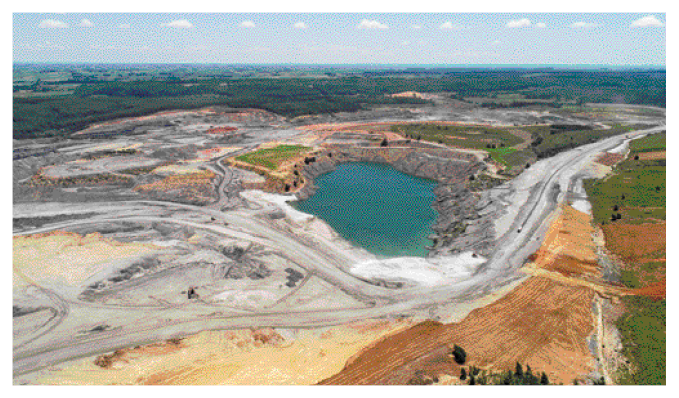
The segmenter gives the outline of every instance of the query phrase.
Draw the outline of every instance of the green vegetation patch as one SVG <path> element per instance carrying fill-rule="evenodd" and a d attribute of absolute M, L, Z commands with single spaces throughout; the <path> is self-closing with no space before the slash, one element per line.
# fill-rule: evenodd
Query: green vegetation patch
<path fill-rule="evenodd" d="M 594 219 L 598 223 L 611 221 L 611 215 L 620 213 L 625 222 L 639 223 L 647 222 L 649 218 L 666 220 L 666 166 L 644 166 L 644 162 L 637 161 L 639 168 L 629 169 L 623 168 L 623 172 L 618 172 L 602 180 L 596 180 L 592 179 L 584 181 L 584 186 L 591 201 Z"/>
<path fill-rule="evenodd" d="M 630 362 L 632 368 L 624 370 L 617 380 L 619 384 L 650 385 L 666 385 L 666 300 L 655 301 L 647 297 L 635 296 L 629 296 L 622 299 L 628 311 L 616 321 L 616 325 L 621 334 L 624 348 L 623 353 Z"/>
<path fill-rule="evenodd" d="M 278 147 L 262 149 L 236 157 L 236 160 L 258 166 L 262 166 L 271 170 L 276 170 L 281 164 L 287 160 L 309 151 L 312 148 L 299 145 L 279 145 Z"/>
<path fill-rule="evenodd" d="M 493 160 L 506 166 L 508 165 L 507 161 L 504 157 L 509 154 L 518 151 L 514 148 L 508 147 L 502 147 L 500 148 L 489 149 L 487 148 L 485 149 L 490 155 Z"/>
<path fill-rule="evenodd" d="M 652 152 L 657 151 L 666 150 L 666 133 L 664 132 L 662 133 L 649 135 L 640 139 L 632 141 L 629 146 L 632 153 Z"/>
<path fill-rule="evenodd" d="M 408 125 L 395 125 L 391 127 L 392 131 L 397 133 L 406 134 L 410 137 L 427 141 L 440 143 L 457 147 L 479 149 L 493 149 L 489 147 L 494 145 L 496 149 L 504 149 L 521 143 L 522 140 L 505 129 L 476 125 L 465 126 L 451 125 L 427 124 L 410 124 Z"/>
<path fill-rule="evenodd" d="M 460 380 L 470 385 L 553 385 L 545 372 L 534 372 L 528 364 L 525 368 L 521 364 L 517 362 L 514 371 L 497 372 L 482 370 L 474 366 L 470 366 L 468 370 L 464 368 L 461 369 Z"/>
<path fill-rule="evenodd" d="M 584 185 L 592 205 L 594 218 L 598 222 L 610 222 L 611 214 L 621 213 L 623 222 L 632 223 L 640 223 L 647 222 L 651 219 L 666 219 L 666 169 L 664 160 L 634 160 L 635 153 L 662 150 L 666 147 L 665 133 L 648 136 L 630 143 L 631 152 L 627 159 L 615 167 L 612 175 L 601 180 L 585 180 Z M 616 325 L 622 336 L 623 353 L 631 365 L 617 376 L 617 382 L 621 384 L 666 384 L 666 300 L 657 301 L 645 296 L 629 296 L 622 299 L 627 311 L 616 321 Z M 665 266 L 665 262 L 653 261 L 645 263 L 636 264 L 633 268 L 621 270 L 621 283 L 630 288 L 638 288 L 657 281 L 656 270 Z M 665 250 L 647 255 L 647 258 L 665 257 Z"/>
<path fill-rule="evenodd" d="M 506 164 L 510 169 L 516 168 L 521 170 L 527 166 L 528 164 L 532 164 L 536 159 L 536 155 L 529 149 L 525 149 L 520 151 L 512 151 L 503 155 L 503 159 L 506 163 Z"/>

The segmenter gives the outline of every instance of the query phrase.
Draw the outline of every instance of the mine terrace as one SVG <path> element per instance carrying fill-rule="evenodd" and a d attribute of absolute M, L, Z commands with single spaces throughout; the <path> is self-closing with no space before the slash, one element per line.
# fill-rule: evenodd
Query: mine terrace
<path fill-rule="evenodd" d="M 15 383 L 110 383 L 115 371 L 116 383 L 202 383 L 219 376 L 222 383 L 259 383 L 270 376 L 273 383 L 402 384 L 431 380 L 454 383 L 461 369 L 446 356 L 455 343 L 470 351 L 470 363 L 484 369 L 509 370 L 519 361 L 546 372 L 553 382 L 571 383 L 575 379 L 610 377 L 606 369 L 610 355 L 599 343 L 610 338 L 602 330 L 603 321 L 590 311 L 634 292 L 612 277 L 591 223 L 592 209 L 582 181 L 602 177 L 624 158 L 635 140 L 665 131 L 665 108 L 572 101 L 558 108 L 531 101 L 527 106 L 507 105 L 490 97 L 457 98 L 445 92 L 420 92 L 412 90 L 385 99 L 414 98 L 414 103 L 382 103 L 351 111 L 284 116 L 269 110 L 213 104 L 193 109 L 173 109 L 91 123 L 60 139 L 32 136 L 14 140 L 13 183 L 13 370 Z M 291 203 L 314 195 L 318 177 L 352 161 L 385 164 L 402 173 L 435 181 L 435 216 L 427 257 L 380 257 L 346 241 L 323 220 L 295 209 Z M 298 343 L 327 360 L 311 366 L 304 376 L 270 370 L 299 359 Z M 638 155 L 643 162 L 665 158 L 664 148 L 652 147 Z M 373 362 L 382 356 L 364 351 L 398 352 L 399 361 Z M 229 374 L 209 352 L 221 352 L 233 363 Z M 134 364 L 145 364 L 148 373 L 134 373 Z M 572 356 L 568 363 L 557 360 L 565 351 Z M 631 253 L 658 261 L 662 256 Z M 270 362 L 260 363 L 265 348 Z M 244 367 L 258 368 L 249 375 Z"/>

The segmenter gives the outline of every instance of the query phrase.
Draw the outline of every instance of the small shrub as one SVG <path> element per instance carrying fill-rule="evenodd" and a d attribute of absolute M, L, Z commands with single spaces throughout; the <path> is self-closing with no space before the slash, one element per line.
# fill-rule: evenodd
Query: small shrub
<path fill-rule="evenodd" d="M 464 364 L 466 361 L 466 357 L 467 355 L 464 349 L 456 345 L 454 345 L 453 351 L 452 353 L 454 357 L 456 363 L 460 364 Z"/>

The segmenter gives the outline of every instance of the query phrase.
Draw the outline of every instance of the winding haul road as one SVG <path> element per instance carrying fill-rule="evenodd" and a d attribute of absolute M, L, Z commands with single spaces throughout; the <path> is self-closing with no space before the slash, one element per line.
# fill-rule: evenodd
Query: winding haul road
<path fill-rule="evenodd" d="M 518 270 L 529 255 L 537 250 L 548 228 L 555 209 L 565 199 L 568 187 L 599 154 L 632 139 L 664 130 L 665 125 L 627 133 L 574 149 L 537 162 L 515 179 L 488 192 L 489 206 L 496 206 L 493 212 L 497 239 L 493 255 L 469 278 L 443 285 L 394 289 L 373 285 L 346 272 L 355 259 L 321 239 L 313 244 L 274 227 L 262 219 L 255 219 L 250 211 L 241 209 L 223 213 L 218 206 L 202 207 L 155 201 L 117 202 L 100 205 L 137 210 L 131 213 L 109 218 L 96 218 L 62 223 L 17 234 L 23 235 L 109 221 L 162 221 L 208 230 L 221 235 L 241 237 L 281 251 L 302 267 L 339 287 L 366 304 L 358 308 L 276 312 L 236 310 L 191 302 L 181 306 L 124 308 L 64 300 L 55 292 L 43 286 L 37 286 L 60 308 L 55 318 L 34 334 L 14 342 L 13 369 L 15 377 L 67 360 L 109 352 L 121 348 L 189 335 L 205 330 L 262 327 L 298 328 L 334 325 L 362 319 L 404 314 L 442 304 L 469 302 L 482 297 L 500 286 L 525 277 Z M 73 336 L 78 324 L 91 315 L 106 321 L 113 327 L 105 333 Z M 223 223 L 204 224 L 175 217 L 147 216 L 153 214 L 178 210 L 210 215 Z M 220 187 L 220 204 L 224 199 L 222 188 L 233 178 L 222 165 L 218 165 L 222 172 Z M 139 206 L 153 211 L 139 212 Z"/>

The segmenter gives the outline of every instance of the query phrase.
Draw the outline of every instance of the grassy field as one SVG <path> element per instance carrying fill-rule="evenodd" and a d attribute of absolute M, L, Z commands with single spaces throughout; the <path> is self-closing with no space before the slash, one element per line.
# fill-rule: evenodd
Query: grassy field
<path fill-rule="evenodd" d="M 627 159 L 616 166 L 613 174 L 602 180 L 585 180 L 585 188 L 592 203 L 594 219 L 599 224 L 611 221 L 611 215 L 620 213 L 624 222 L 635 223 L 647 222 L 651 219 L 666 220 L 666 168 L 664 159 L 654 160 L 633 160 L 636 154 L 650 151 L 665 150 L 665 134 L 648 135 L 641 139 L 633 141 L 630 145 L 630 153 Z M 614 210 L 616 205 L 618 209 Z"/>
<path fill-rule="evenodd" d="M 655 301 L 647 297 L 630 296 L 622 299 L 628 312 L 617 320 L 616 325 L 622 336 L 624 354 L 635 368 L 635 372 L 624 371 L 617 381 L 621 384 L 646 385 L 666 385 L 666 300 Z"/>
<path fill-rule="evenodd" d="M 391 127 L 392 131 L 403 134 L 407 134 L 414 138 L 421 137 L 422 140 L 440 143 L 456 147 L 478 149 L 489 149 L 487 145 L 495 145 L 497 149 L 504 149 L 518 144 L 522 142 L 520 138 L 512 134 L 505 129 L 495 128 L 484 126 L 468 126 L 446 125 L 424 124 L 410 124 L 408 125 L 395 125 Z"/>
<path fill-rule="evenodd" d="M 493 160 L 506 166 L 509 165 L 505 157 L 507 155 L 517 151 L 515 148 L 507 147 L 503 147 L 501 148 L 489 149 L 485 149 L 490 155 Z"/>
<path fill-rule="evenodd" d="M 615 167 L 611 175 L 600 180 L 585 180 L 585 188 L 592 204 L 594 217 L 597 223 L 602 223 L 608 249 L 625 260 L 621 273 L 621 281 L 625 286 L 635 289 L 659 285 L 663 286 L 666 275 L 666 232 L 664 224 L 659 224 L 657 220 L 664 220 L 666 216 L 666 174 L 665 159 L 651 160 L 634 160 L 635 154 L 666 150 L 665 134 L 654 134 L 630 143 L 630 153 L 627 159 Z M 616 325 L 622 336 L 624 356 L 630 361 L 630 369 L 621 369 L 616 378 L 619 384 L 666 384 L 666 299 L 657 300 L 643 296 L 628 296 L 621 299 L 626 312 L 617 320 Z M 611 221 L 611 214 L 622 215 L 619 220 Z"/>
<path fill-rule="evenodd" d="M 289 159 L 309 151 L 312 148 L 299 145 L 279 145 L 278 147 L 262 149 L 236 157 L 236 160 L 258 166 L 262 166 L 271 170 L 275 170 L 284 162 Z"/>
<path fill-rule="evenodd" d="M 660 134 L 655 134 L 647 136 L 641 139 L 632 141 L 630 144 L 630 151 L 634 153 L 652 152 L 657 151 L 661 151 L 666 149 L 666 133 L 662 133 Z"/>
<path fill-rule="evenodd" d="M 649 218 L 664 220 L 666 216 L 666 172 L 665 167 L 644 165 L 642 161 L 637 161 L 639 169 L 623 171 L 619 174 L 615 174 L 604 180 L 586 180 L 585 187 L 589 196 L 595 198 L 593 206 L 593 215 L 598 224 L 611 222 L 611 215 L 620 213 L 625 222 L 632 223 L 640 223 L 647 222 Z"/>

